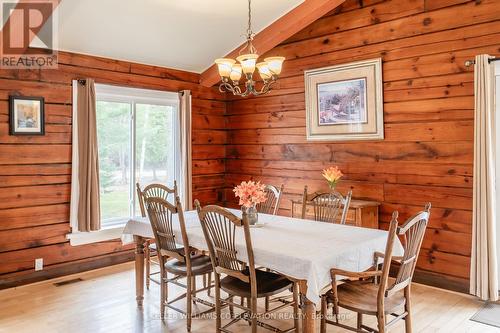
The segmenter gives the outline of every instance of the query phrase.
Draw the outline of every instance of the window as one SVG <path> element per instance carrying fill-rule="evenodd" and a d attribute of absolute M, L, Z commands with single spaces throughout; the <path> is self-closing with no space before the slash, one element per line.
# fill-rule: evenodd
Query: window
<path fill-rule="evenodd" d="M 157 182 L 172 186 L 174 179 L 178 179 L 179 168 L 178 133 L 178 94 L 148 90 L 125 88 L 96 84 L 96 105 L 99 158 L 101 221 L 103 229 L 124 224 L 129 218 L 140 214 L 140 210 L 136 196 L 135 183 L 138 182 L 143 186 L 152 182 Z"/>

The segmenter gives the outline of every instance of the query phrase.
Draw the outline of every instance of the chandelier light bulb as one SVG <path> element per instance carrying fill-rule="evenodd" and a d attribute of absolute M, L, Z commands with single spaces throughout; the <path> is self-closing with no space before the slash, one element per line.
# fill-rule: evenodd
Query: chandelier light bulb
<path fill-rule="evenodd" d="M 223 78 L 228 78 L 230 75 L 232 67 L 236 62 L 235 60 L 228 58 L 220 58 L 215 60 L 215 64 L 216 63 L 218 67 L 219 75 Z"/>
<path fill-rule="evenodd" d="M 268 57 L 263 60 L 268 64 L 269 68 L 269 69 L 272 73 L 273 74 L 278 75 L 281 73 L 282 69 L 282 65 L 285 59 L 285 57 L 278 56 L 274 57 Z"/>
<path fill-rule="evenodd" d="M 230 74 L 230 79 L 234 82 L 238 82 L 240 79 L 242 75 L 242 66 L 238 64 L 234 64 L 232 67 Z"/>
<path fill-rule="evenodd" d="M 267 62 L 261 62 L 262 63 L 258 63 L 256 66 L 259 72 L 261 78 L 265 81 L 269 80 L 272 76 L 272 74 L 269 67 Z"/>
<path fill-rule="evenodd" d="M 237 57 L 236 60 L 241 64 L 243 73 L 249 75 L 247 74 L 252 74 L 255 70 L 256 63 L 258 56 L 257 54 L 245 54 Z"/>

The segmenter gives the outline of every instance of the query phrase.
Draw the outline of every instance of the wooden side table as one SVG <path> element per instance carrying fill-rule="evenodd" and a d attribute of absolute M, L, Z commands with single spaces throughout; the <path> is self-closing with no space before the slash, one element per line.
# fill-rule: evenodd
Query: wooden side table
<path fill-rule="evenodd" d="M 350 205 L 346 220 L 346 224 L 362 227 L 378 229 L 379 224 L 378 219 L 380 202 L 352 199 Z M 302 200 L 292 200 L 292 217 L 301 218 L 302 204 Z M 309 201 L 306 206 L 306 219 L 308 218 L 313 219 L 314 215 L 313 210 L 313 204 Z"/>

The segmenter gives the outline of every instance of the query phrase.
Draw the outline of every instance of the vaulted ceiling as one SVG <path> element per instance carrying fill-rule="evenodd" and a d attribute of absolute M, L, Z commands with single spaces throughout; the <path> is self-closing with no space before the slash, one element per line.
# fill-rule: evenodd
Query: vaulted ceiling
<path fill-rule="evenodd" d="M 61 50 L 100 56 L 197 72 L 201 72 L 210 66 L 215 58 L 224 56 L 244 41 L 242 34 L 246 31 L 248 5 L 246 0 L 74 0 L 63 0 L 59 6 L 59 49 Z M 252 7 L 254 32 L 258 32 L 300 4 L 304 0 L 252 0 Z"/>

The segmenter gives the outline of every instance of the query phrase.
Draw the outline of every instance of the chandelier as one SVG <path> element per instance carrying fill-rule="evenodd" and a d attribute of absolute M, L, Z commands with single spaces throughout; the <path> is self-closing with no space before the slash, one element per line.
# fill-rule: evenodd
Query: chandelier
<path fill-rule="evenodd" d="M 262 95 L 267 93 L 271 90 L 271 86 L 276 82 L 282 69 L 282 65 L 285 59 L 284 57 L 277 56 L 265 58 L 263 62 L 257 63 L 258 55 L 255 47 L 253 46 L 252 41 L 255 35 L 252 30 L 251 23 L 252 18 L 251 13 L 251 0 L 248 0 L 248 27 L 246 33 L 246 45 L 239 51 L 239 55 L 236 60 L 229 58 L 220 58 L 215 60 L 221 80 L 219 88 L 219 92 L 230 92 L 237 96 Z M 263 84 L 260 89 L 257 88 L 256 83 L 253 79 L 253 74 L 256 67 L 262 80 Z M 241 88 L 239 82 L 243 74 L 246 80 L 245 85 L 245 92 Z"/>

